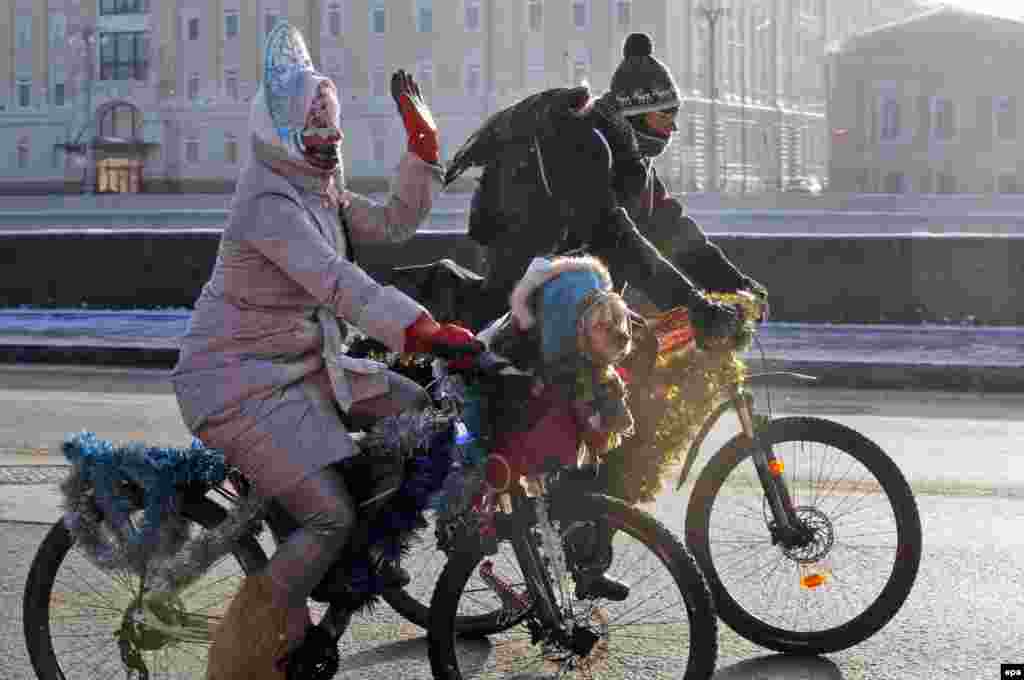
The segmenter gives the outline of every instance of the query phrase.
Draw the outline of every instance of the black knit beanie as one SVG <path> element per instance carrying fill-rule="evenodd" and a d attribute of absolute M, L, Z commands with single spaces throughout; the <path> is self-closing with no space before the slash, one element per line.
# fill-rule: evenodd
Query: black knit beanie
<path fill-rule="evenodd" d="M 679 91 L 669 69 L 660 61 L 652 56 L 653 46 L 649 36 L 642 33 L 632 33 L 625 41 L 623 51 L 624 58 L 612 77 L 609 91 L 613 96 L 620 114 L 627 117 L 680 106 Z"/>

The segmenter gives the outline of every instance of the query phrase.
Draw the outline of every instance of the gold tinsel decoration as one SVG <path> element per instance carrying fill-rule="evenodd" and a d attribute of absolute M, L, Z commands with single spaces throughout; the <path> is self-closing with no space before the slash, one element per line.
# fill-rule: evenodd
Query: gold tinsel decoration
<path fill-rule="evenodd" d="M 689 322 L 685 310 L 674 310 L 651 320 L 651 325 L 659 339 L 660 349 L 650 386 L 630 385 L 634 398 L 631 403 L 636 421 L 636 434 L 607 456 L 609 493 L 632 504 L 651 502 L 662 489 L 668 470 L 680 462 L 703 425 L 719 405 L 730 396 L 732 386 L 743 382 L 747 368 L 736 352 L 749 344 L 757 321 L 762 316 L 757 301 L 742 295 L 715 295 L 715 299 L 744 307 L 745 320 L 731 343 L 702 350 L 697 348 L 688 327 Z M 650 401 L 637 397 L 639 389 L 650 389 Z M 645 410 L 649 408 L 660 414 L 655 423 Z"/>

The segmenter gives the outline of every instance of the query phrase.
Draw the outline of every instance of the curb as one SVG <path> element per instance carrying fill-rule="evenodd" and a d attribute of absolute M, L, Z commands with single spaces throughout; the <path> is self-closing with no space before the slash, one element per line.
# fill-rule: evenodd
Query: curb
<path fill-rule="evenodd" d="M 888 363 L 874 363 L 850 361 L 817 361 L 772 358 L 762 361 L 760 356 L 748 354 L 746 358 L 753 372 L 787 371 L 813 376 L 817 380 L 799 383 L 808 387 L 870 389 L 939 390 L 962 392 L 1024 393 L 1024 366 L 967 365 Z M 115 347 L 20 345 L 0 345 L 0 364 L 52 364 L 124 367 L 171 370 L 177 362 L 179 350 L 166 348 Z M 794 385 L 793 380 L 785 377 L 766 378 L 766 383 L 781 386 Z"/>
<path fill-rule="evenodd" d="M 804 383 L 810 387 L 835 388 L 902 390 L 935 390 L 961 392 L 1024 393 L 1024 367 L 923 364 L 872 364 L 864 362 L 823 362 L 791 360 L 769 360 L 770 370 L 797 372 L 815 377 L 816 381 Z M 793 384 L 791 380 L 773 379 L 768 384 L 779 385 Z"/>

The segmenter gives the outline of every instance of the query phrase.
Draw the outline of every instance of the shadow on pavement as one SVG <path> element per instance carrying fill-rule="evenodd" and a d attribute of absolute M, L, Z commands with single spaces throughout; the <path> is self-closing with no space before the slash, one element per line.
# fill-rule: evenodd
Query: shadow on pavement
<path fill-rule="evenodd" d="M 831 660 L 818 656 L 796 656 L 777 654 L 753 658 L 720 668 L 715 673 L 712 680 L 844 680 L 841 671 Z M 342 657 L 340 672 L 365 669 L 386 661 L 391 662 L 401 659 L 425 658 L 427 654 L 427 641 L 425 637 L 381 645 L 352 655 Z M 493 652 L 493 645 L 487 640 L 474 640 L 462 638 L 459 643 L 460 663 L 464 676 L 472 677 L 484 668 Z"/>
<path fill-rule="evenodd" d="M 839 669 L 831 660 L 816 656 L 770 655 L 747 660 L 721 668 L 713 675 L 713 680 L 842 680 L 842 675 Z"/>
<path fill-rule="evenodd" d="M 425 635 L 421 637 L 382 644 L 353 654 L 345 654 L 343 648 L 341 657 L 338 677 L 343 677 L 344 673 L 369 668 L 382 663 L 391 663 L 404 659 L 426 660 L 427 656 L 427 641 Z"/>

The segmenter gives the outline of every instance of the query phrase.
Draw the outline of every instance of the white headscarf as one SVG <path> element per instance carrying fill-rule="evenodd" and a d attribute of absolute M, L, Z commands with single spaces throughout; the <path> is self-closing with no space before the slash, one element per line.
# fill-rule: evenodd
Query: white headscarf
<path fill-rule="evenodd" d="M 324 177 L 325 173 L 307 162 L 303 153 L 301 138 L 307 116 L 314 101 L 321 83 L 331 79 L 316 71 L 304 40 L 299 30 L 286 22 L 279 22 L 267 37 L 264 62 L 264 75 L 257 93 L 251 102 L 249 125 L 256 156 L 262 161 L 270 163 L 275 171 L 289 175 Z M 344 185 L 344 171 L 339 157 L 339 165 L 333 174 L 334 191 L 328 191 L 327 185 L 321 188 L 331 194 L 332 200 L 337 200 Z M 341 130 L 340 115 L 334 124 Z"/>

